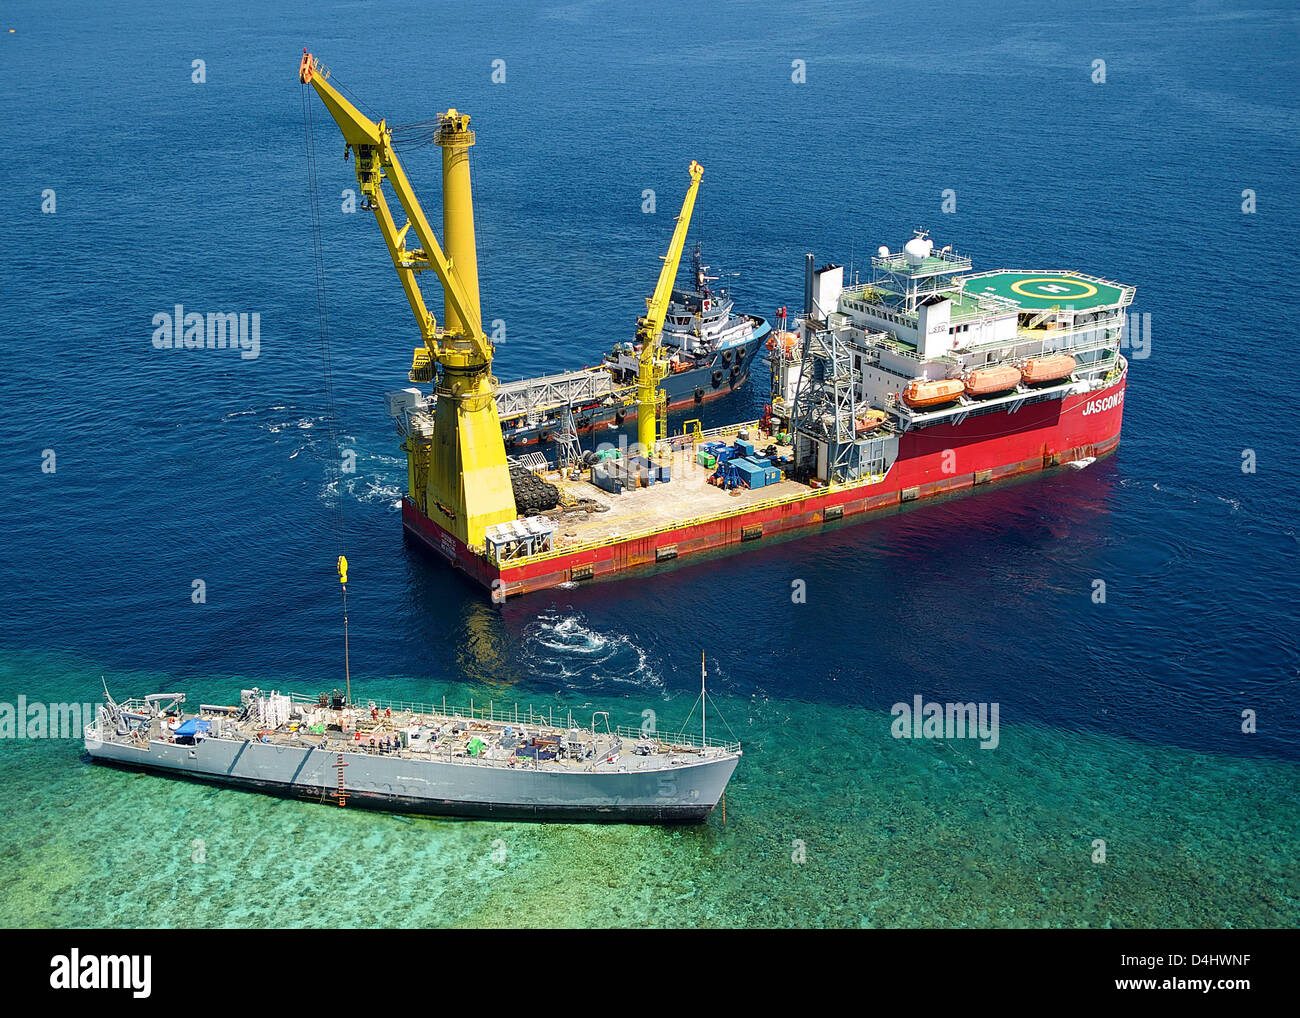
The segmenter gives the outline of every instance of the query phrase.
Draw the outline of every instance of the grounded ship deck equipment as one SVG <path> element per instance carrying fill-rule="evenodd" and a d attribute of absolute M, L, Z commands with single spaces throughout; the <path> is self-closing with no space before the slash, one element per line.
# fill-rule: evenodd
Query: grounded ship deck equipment
<path fill-rule="evenodd" d="M 162 694 L 119 702 L 108 696 L 84 734 L 87 753 L 98 762 L 319 802 L 434 815 L 539 820 L 686 823 L 703 821 L 718 804 L 742 754 L 739 743 L 680 733 L 666 734 L 610 725 L 608 713 L 596 710 L 585 727 L 573 717 L 470 705 L 468 709 L 390 701 L 351 704 L 341 689 L 311 697 L 252 688 L 242 691 L 238 705 L 201 704 L 197 713 L 184 712 L 185 694 Z"/>

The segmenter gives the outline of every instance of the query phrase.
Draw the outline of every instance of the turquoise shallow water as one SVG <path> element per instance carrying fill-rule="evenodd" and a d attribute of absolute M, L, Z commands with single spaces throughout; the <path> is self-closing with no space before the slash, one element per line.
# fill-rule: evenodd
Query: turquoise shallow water
<path fill-rule="evenodd" d="M 680 828 L 435 821 L 339 809 L 98 767 L 83 761 L 79 745 L 51 740 L 11 743 L 0 758 L 0 779 L 7 790 L 0 882 L 0 923 L 21 926 L 151 926 L 294 927 L 589 925 L 1268 927 L 1300 924 L 1300 872 L 1294 850 L 1300 823 L 1300 765 L 1288 761 L 1241 759 L 1035 725 L 1002 722 L 998 749 L 981 751 L 974 741 L 895 740 L 888 712 L 756 697 L 718 697 L 718 708 L 747 748 L 721 811 L 700 827 Z M 29 654 L 11 656 L 0 669 L 0 691 L 22 686 L 30 695 L 85 687 L 88 663 Z M 668 696 L 651 686 L 615 703 L 615 722 L 635 723 L 646 708 L 658 711 L 661 726 L 681 722 L 692 701 L 686 692 Z M 484 688 L 388 680 L 367 685 L 366 692 L 463 701 Z M 107 676 L 122 692 L 181 686 L 173 677 Z M 217 696 L 251 677 L 189 683 L 194 697 Z M 1106 863 L 1092 862 L 1097 838 L 1106 840 Z M 589 702 L 573 695 L 553 703 L 577 710 Z"/>

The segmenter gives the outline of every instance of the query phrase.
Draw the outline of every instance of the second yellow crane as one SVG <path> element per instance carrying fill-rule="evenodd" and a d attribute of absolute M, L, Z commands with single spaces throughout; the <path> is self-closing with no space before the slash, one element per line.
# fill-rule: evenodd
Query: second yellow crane
<path fill-rule="evenodd" d="M 653 295 L 647 299 L 647 313 L 637 321 L 637 340 L 641 345 L 637 382 L 638 422 L 638 441 L 647 456 L 653 456 L 656 444 L 656 423 L 660 415 L 660 404 L 667 398 L 658 386 L 668 370 L 660 339 L 689 226 L 695 200 L 703 170 L 698 162 L 692 161 L 688 169 L 690 182 Z"/>

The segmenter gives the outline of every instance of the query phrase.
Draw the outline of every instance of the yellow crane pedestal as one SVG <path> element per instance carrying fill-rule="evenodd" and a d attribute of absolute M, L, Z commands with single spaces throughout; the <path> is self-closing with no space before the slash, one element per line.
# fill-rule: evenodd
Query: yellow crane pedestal
<path fill-rule="evenodd" d="M 468 300 L 472 303 L 473 320 L 476 328 L 481 323 L 479 285 L 468 150 L 475 142 L 474 132 L 468 128 L 470 117 L 453 108 L 442 114 L 434 143 L 442 148 L 443 188 L 443 228 L 448 262 L 459 278 Z M 466 328 L 452 306 L 446 308 L 446 328 L 454 333 Z"/>

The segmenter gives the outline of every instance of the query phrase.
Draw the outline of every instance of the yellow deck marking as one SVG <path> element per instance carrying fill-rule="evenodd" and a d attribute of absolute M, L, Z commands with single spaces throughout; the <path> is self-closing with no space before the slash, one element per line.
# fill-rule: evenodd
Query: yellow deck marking
<path fill-rule="evenodd" d="M 1093 296 L 1099 293 L 1097 287 L 1080 280 L 1057 277 L 1036 277 L 1028 279 L 1020 280 L 1010 284 L 1010 288 L 1020 295 L 1035 299 L 1053 299 L 1072 300 L 1081 299 Z M 1027 292 L 1021 287 L 1036 283 L 1047 283 L 1062 284 L 1084 288 L 1084 292 L 1064 294 L 1056 294 L 1041 292 Z"/>

